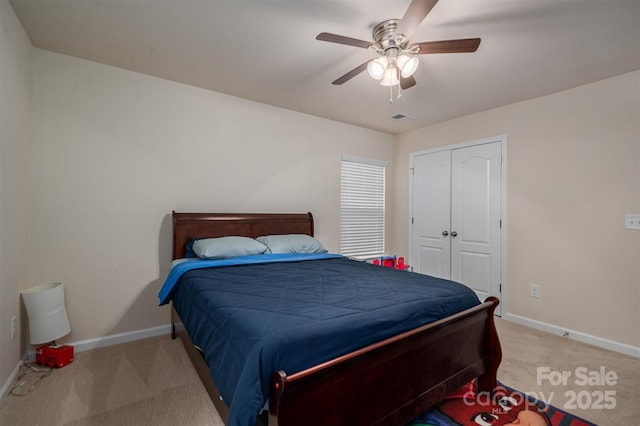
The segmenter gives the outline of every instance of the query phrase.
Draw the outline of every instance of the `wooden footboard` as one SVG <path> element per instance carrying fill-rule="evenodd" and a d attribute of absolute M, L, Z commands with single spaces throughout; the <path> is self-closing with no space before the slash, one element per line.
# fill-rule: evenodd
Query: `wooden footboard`
<path fill-rule="evenodd" d="M 479 390 L 492 391 L 496 385 L 496 376 L 501 357 L 501 350 L 494 322 L 494 312 L 499 302 L 491 296 L 481 305 L 449 317 L 402 334 L 290 376 L 281 371 L 274 374 L 270 403 L 269 425 L 289 426 L 298 425 L 403 425 L 472 379 L 478 377 Z"/>

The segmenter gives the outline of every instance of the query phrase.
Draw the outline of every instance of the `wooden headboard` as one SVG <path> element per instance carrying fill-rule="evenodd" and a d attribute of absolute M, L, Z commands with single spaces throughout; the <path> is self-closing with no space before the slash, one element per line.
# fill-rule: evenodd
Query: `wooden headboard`
<path fill-rule="evenodd" d="M 261 214 L 243 213 L 239 214 L 229 213 L 178 213 L 174 211 L 172 215 L 173 221 L 173 249 L 172 253 L 173 259 L 184 258 L 186 244 L 193 239 L 212 238 L 226 236 L 244 236 L 254 238 L 265 235 L 282 234 L 301 234 L 314 235 L 314 228 L 313 217 L 311 213 L 293 214 Z"/>

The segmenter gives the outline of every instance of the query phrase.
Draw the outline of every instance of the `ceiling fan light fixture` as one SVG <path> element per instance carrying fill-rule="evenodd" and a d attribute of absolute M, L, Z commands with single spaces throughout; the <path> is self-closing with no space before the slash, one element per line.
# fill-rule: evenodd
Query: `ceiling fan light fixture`
<path fill-rule="evenodd" d="M 384 74 L 384 75 L 381 82 L 379 83 L 383 86 L 394 86 L 399 84 L 400 82 L 398 78 L 398 69 L 394 67 L 389 68 L 385 69 Z"/>
<path fill-rule="evenodd" d="M 377 53 L 379 57 L 374 60 L 370 59 L 354 68 L 334 81 L 333 85 L 341 85 L 367 69 L 370 76 L 379 81 L 381 85 L 390 87 L 392 93 L 394 85 L 400 85 L 398 92 L 415 86 L 416 82 L 413 76 L 420 63 L 414 55 L 419 55 L 435 53 L 456 53 L 475 52 L 481 42 L 481 38 L 456 39 L 414 43 L 410 40 L 416 30 L 439 0 L 412 0 L 401 19 L 390 19 L 377 23 L 372 30 L 372 41 L 362 40 L 331 33 L 321 33 L 316 36 L 318 40 L 369 49 Z"/>
<path fill-rule="evenodd" d="M 397 64 L 400 70 L 400 73 L 403 78 L 407 78 L 411 76 L 416 71 L 419 64 L 418 58 L 410 56 L 406 54 L 403 54 L 398 57 Z"/>
<path fill-rule="evenodd" d="M 388 63 L 387 57 L 381 57 L 376 59 L 369 62 L 367 66 L 367 70 L 370 76 L 375 79 L 379 80 L 383 79 Z"/>

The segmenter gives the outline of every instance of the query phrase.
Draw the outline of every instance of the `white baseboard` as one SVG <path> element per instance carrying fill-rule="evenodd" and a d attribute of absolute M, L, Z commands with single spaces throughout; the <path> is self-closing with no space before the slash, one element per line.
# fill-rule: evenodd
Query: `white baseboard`
<path fill-rule="evenodd" d="M 121 333 L 95 338 L 78 341 L 64 343 L 74 347 L 74 353 L 86 351 L 94 349 L 143 339 L 168 334 L 171 332 L 171 324 L 133 331 Z M 35 360 L 35 349 L 30 349 L 27 353 L 27 359 L 31 360 Z"/>
<path fill-rule="evenodd" d="M 506 320 L 553 334 L 565 337 L 606 349 L 635 357 L 640 359 L 640 347 L 625 344 L 606 339 L 569 329 L 563 328 L 550 324 L 517 315 L 506 313 L 502 318 Z"/>
<path fill-rule="evenodd" d="M 171 324 L 128 332 L 121 333 L 90 339 L 67 343 L 70 345 L 74 346 L 74 352 L 81 352 L 93 349 L 119 344 L 156 336 L 168 334 L 171 332 Z"/>
<path fill-rule="evenodd" d="M 23 360 L 20 360 L 17 365 L 7 379 L 0 390 L 0 406 L 6 396 L 9 392 L 20 370 Z"/>

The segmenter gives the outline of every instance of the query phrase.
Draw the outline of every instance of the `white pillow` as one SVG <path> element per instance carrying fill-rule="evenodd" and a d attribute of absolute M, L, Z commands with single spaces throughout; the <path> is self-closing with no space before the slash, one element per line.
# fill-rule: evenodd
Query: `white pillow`
<path fill-rule="evenodd" d="M 251 238 L 236 236 L 203 239 L 194 241 L 192 247 L 194 253 L 199 257 L 205 259 L 218 259 L 261 254 L 267 252 L 267 247 L 261 243 Z"/>
<path fill-rule="evenodd" d="M 262 236 L 257 238 L 258 241 L 266 246 L 269 253 L 281 254 L 282 253 L 326 253 L 327 251 L 320 241 L 308 235 L 302 234 L 288 234 L 284 235 L 276 235 Z"/>

